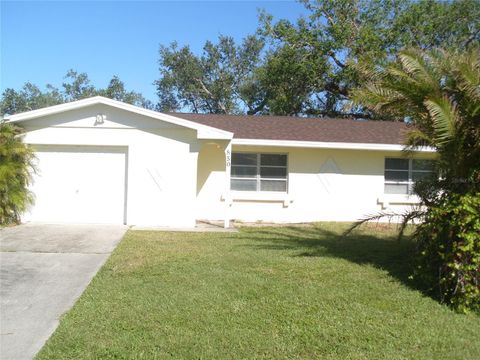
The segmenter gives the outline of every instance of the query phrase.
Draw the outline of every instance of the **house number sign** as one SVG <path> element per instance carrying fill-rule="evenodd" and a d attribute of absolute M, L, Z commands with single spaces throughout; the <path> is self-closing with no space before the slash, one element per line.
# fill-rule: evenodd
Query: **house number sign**
<path fill-rule="evenodd" d="M 228 148 L 226 151 L 226 166 L 229 167 L 231 166 L 231 152 Z"/>

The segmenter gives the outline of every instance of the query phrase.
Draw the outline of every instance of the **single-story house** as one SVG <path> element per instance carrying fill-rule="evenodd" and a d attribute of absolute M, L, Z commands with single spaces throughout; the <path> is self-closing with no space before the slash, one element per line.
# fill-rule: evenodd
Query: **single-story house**
<path fill-rule="evenodd" d="M 400 210 L 419 200 L 411 193 L 414 180 L 429 173 L 434 151 L 428 148 L 420 149 L 411 157 L 405 157 L 402 144 L 407 126 L 400 122 L 365 121 L 344 119 L 328 119 L 273 116 L 245 116 L 173 113 L 165 114 L 101 97 L 91 98 L 13 115 L 6 120 L 25 129 L 25 142 L 34 146 L 38 163 L 38 171 L 31 187 L 36 198 L 35 205 L 24 216 L 23 221 L 93 223 L 111 223 L 174 227 L 194 227 L 197 220 L 223 220 L 227 227 L 230 220 L 275 222 L 352 221 L 384 209 Z"/>

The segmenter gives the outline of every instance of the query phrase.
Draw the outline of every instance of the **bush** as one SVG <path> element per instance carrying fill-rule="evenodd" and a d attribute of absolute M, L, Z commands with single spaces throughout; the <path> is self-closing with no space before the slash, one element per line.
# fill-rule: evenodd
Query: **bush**
<path fill-rule="evenodd" d="M 414 236 L 417 241 L 419 261 L 419 265 L 414 276 L 430 286 L 430 290 L 444 302 L 461 312 L 467 312 L 471 310 L 480 312 L 480 192 L 473 191 L 465 194 L 452 193 L 445 195 L 437 205 L 429 207 L 425 215 L 425 221 L 417 227 Z"/>
<path fill-rule="evenodd" d="M 24 212 L 33 201 L 33 197 L 28 188 L 31 178 L 32 171 L 34 171 L 33 161 L 34 157 L 32 150 L 22 141 L 20 129 L 10 124 L 0 121 L 0 225 L 4 225 L 12 223 L 19 223 L 21 213 Z"/>

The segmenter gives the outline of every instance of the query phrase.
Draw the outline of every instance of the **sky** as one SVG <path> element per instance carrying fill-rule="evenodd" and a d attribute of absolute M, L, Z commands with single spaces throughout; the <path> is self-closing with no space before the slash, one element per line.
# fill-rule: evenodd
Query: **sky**
<path fill-rule="evenodd" d="M 155 103 L 159 101 L 153 83 L 160 76 L 158 68 L 158 50 L 160 44 L 167 45 L 174 41 L 181 45 L 189 45 L 196 54 L 200 52 L 206 40 L 216 40 L 220 34 L 233 36 L 237 41 L 255 32 L 258 24 L 258 11 L 263 8 L 277 20 L 281 18 L 295 20 L 306 12 L 302 4 L 292 1 L 99 1 L 0 1 L 0 91 L 9 88 L 20 89 L 25 82 L 31 82 L 43 88 L 48 83 L 60 88 L 66 73 L 70 69 L 87 73 L 95 87 L 106 87 L 112 76 L 117 75 L 125 84 L 127 89 L 139 92 Z"/>

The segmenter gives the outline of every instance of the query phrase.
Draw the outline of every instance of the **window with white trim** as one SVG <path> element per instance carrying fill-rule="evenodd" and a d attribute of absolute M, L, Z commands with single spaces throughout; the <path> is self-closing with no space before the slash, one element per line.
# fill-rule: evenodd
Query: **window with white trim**
<path fill-rule="evenodd" d="M 231 190 L 238 191 L 262 191 L 287 192 L 287 154 L 247 153 L 232 153 L 231 176 Z"/>
<path fill-rule="evenodd" d="M 385 167 L 384 178 L 385 176 L 384 191 L 385 194 L 405 194 L 409 195 L 413 194 L 413 190 L 415 182 L 424 178 L 431 176 L 433 172 L 433 160 L 419 159 L 391 158 L 385 158 Z"/>

